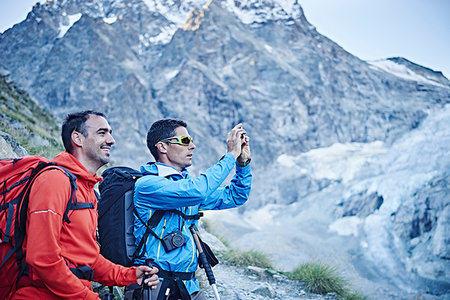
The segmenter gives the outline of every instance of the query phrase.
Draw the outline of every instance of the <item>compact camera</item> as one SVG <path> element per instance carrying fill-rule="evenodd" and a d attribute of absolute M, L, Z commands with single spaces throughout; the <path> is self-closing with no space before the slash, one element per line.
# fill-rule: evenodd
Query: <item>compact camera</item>
<path fill-rule="evenodd" d="M 186 244 L 186 241 L 180 230 L 178 230 L 170 233 L 163 237 L 161 241 L 166 252 L 169 252 Z"/>

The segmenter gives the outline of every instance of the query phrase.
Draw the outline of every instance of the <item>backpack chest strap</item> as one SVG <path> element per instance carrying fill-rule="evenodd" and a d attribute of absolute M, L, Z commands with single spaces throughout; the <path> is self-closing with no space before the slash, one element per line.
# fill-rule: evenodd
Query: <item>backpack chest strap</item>
<path fill-rule="evenodd" d="M 166 279 L 173 279 L 186 280 L 190 280 L 194 278 L 195 276 L 195 272 L 179 272 L 167 271 L 158 266 L 157 267 L 159 271 L 157 272 L 158 277 Z"/>

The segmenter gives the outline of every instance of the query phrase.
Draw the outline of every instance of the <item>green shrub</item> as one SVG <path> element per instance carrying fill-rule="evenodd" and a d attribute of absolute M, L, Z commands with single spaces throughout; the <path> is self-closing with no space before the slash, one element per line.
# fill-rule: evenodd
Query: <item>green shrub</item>
<path fill-rule="evenodd" d="M 230 250 L 222 252 L 221 255 L 229 264 L 240 267 L 254 266 L 262 268 L 273 269 L 273 265 L 270 259 L 266 254 L 252 250 L 248 251 L 244 251 L 233 249 L 235 250 Z"/>
<path fill-rule="evenodd" d="M 347 286 L 348 282 L 339 275 L 334 267 L 321 263 L 311 263 L 313 262 L 303 264 L 298 267 L 292 272 L 287 274 L 293 279 L 302 281 L 305 283 L 307 292 L 319 294 L 336 293 L 340 299 L 351 300 L 364 300 L 368 298 L 355 291 L 350 290 Z"/>
<path fill-rule="evenodd" d="M 355 291 L 348 291 L 344 296 L 345 299 L 348 300 L 366 300 L 367 298 L 367 297 L 362 295 L 359 293 Z"/>
<path fill-rule="evenodd" d="M 330 266 L 320 263 L 305 263 L 294 270 L 290 276 L 294 279 L 301 280 L 305 282 L 307 290 L 312 293 L 321 294 L 325 294 L 333 292 L 340 296 L 343 296 L 345 292 L 345 287 L 346 281 L 339 276 L 334 268 Z"/>

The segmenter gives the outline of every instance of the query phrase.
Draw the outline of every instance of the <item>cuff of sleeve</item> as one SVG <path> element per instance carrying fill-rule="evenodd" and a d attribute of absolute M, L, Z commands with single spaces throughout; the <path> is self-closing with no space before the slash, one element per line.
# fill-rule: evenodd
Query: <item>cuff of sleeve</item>
<path fill-rule="evenodd" d="M 124 268 L 123 273 L 124 274 L 122 278 L 116 283 L 116 285 L 121 286 L 126 286 L 132 284 L 137 283 L 137 279 L 136 268 L 137 267 L 133 266 L 128 268 L 122 267 Z"/>
<path fill-rule="evenodd" d="M 241 167 L 245 167 L 249 165 L 251 161 L 251 158 L 248 159 L 248 160 L 243 163 L 242 163 L 237 160 L 236 159 L 237 164 Z"/>
<path fill-rule="evenodd" d="M 129 275 L 131 275 L 131 279 L 132 283 L 137 283 L 137 275 L 136 271 L 137 267 L 133 266 L 129 268 L 130 270 L 128 271 L 132 274 Z M 127 285 L 129 285 L 128 283 Z"/>
<path fill-rule="evenodd" d="M 224 160 L 222 159 L 228 158 L 233 160 L 236 161 L 236 158 L 229 152 L 226 153 L 226 154 L 221 157 L 219 161 Z"/>

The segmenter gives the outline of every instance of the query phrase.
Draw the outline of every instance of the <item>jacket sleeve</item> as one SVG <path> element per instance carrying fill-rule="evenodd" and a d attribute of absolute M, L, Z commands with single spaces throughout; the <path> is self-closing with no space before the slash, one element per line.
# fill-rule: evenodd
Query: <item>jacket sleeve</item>
<path fill-rule="evenodd" d="M 115 285 L 119 286 L 123 286 L 132 284 L 137 282 L 136 273 L 136 267 L 127 268 L 113 263 L 105 258 L 100 254 L 96 263 L 94 267 L 94 281 L 98 282 L 104 285 L 111 286 Z"/>
<path fill-rule="evenodd" d="M 194 179 L 184 179 L 176 181 L 168 180 L 164 178 L 156 176 L 144 176 L 137 181 L 135 189 L 135 206 L 151 207 L 155 209 L 172 209 L 189 206 L 198 205 L 208 197 L 221 185 L 233 168 L 236 161 L 234 157 L 231 153 L 227 153 L 219 162 L 210 168 L 203 174 L 199 177 Z"/>
<path fill-rule="evenodd" d="M 250 166 L 242 167 L 236 164 L 236 173 L 233 178 L 230 185 L 220 187 L 212 193 L 209 196 L 205 201 L 201 203 L 199 209 L 208 210 L 215 210 L 226 209 L 236 207 L 241 205 L 245 203 L 248 198 L 250 193 L 252 176 Z"/>
<path fill-rule="evenodd" d="M 38 176 L 32 186 L 30 193 L 30 199 L 28 211 L 27 229 L 26 260 L 28 264 L 32 267 L 32 270 L 50 291 L 61 298 L 66 299 L 99 299 L 98 295 L 89 289 L 71 272 L 61 254 L 60 239 L 60 234 L 63 220 L 63 216 L 70 194 L 70 190 L 69 179 L 59 170 L 48 170 Z"/>

